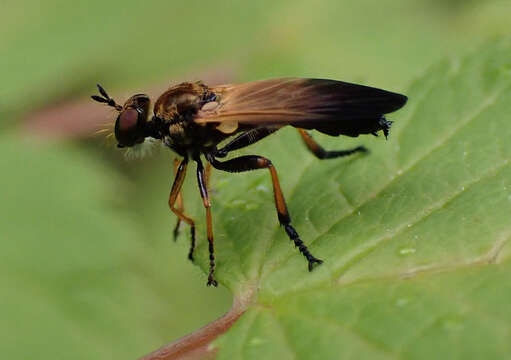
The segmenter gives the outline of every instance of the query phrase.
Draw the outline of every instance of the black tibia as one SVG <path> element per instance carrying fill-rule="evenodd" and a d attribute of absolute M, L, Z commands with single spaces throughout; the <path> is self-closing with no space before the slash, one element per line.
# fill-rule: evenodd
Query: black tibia
<path fill-rule="evenodd" d="M 214 277 L 215 264 L 214 249 L 214 242 L 212 226 L 211 205 L 208 192 L 206 179 L 206 175 L 201 161 L 199 157 L 194 159 L 197 163 L 197 178 L 200 192 L 206 212 L 207 231 L 207 235 L 209 246 L 209 272 L 207 286 L 217 286 L 218 284 Z"/>
<path fill-rule="evenodd" d="M 322 159 L 328 159 L 347 156 L 359 152 L 367 152 L 368 150 L 364 146 L 360 146 L 351 149 L 338 151 L 327 151 L 320 146 L 306 131 L 302 129 L 298 129 L 299 132 L 304 142 L 307 147 L 317 158 Z"/>
<path fill-rule="evenodd" d="M 241 172 L 265 168 L 269 170 L 272 178 L 273 189 L 276 208 L 279 221 L 282 226 L 284 226 L 286 233 L 307 260 L 309 271 L 313 269 L 314 264 L 321 264 L 322 260 L 315 258 L 309 251 L 306 245 L 303 243 L 298 234 L 291 224 L 291 220 L 280 185 L 276 171 L 270 160 L 260 156 L 251 155 L 249 156 L 243 156 L 222 162 L 217 160 L 210 154 L 206 154 L 207 160 L 211 163 L 214 168 L 230 172 Z"/>
<path fill-rule="evenodd" d="M 188 255 L 188 259 L 193 262 L 194 260 L 193 255 L 195 247 L 196 242 L 195 237 L 195 226 L 190 226 L 190 234 L 191 238 L 190 243 L 190 247 Z M 177 210 L 182 213 L 184 213 L 184 206 L 182 194 L 182 191 L 179 191 L 176 199 L 177 205 Z M 175 242 L 179 234 L 182 221 L 180 217 L 178 217 L 173 232 L 173 238 Z M 174 165 L 174 173 L 177 174 L 179 164 L 179 160 L 175 158 Z"/>
<path fill-rule="evenodd" d="M 225 157 L 228 153 L 234 150 L 240 149 L 252 144 L 264 138 L 269 135 L 278 130 L 278 128 L 266 128 L 258 128 L 247 131 L 241 134 L 232 140 L 230 142 L 220 149 L 218 149 L 214 155 L 221 158 Z"/>
<path fill-rule="evenodd" d="M 191 229 L 191 245 L 188 257 L 193 262 L 193 253 L 195 246 L 195 224 L 193 220 L 189 217 L 185 215 L 182 205 L 179 204 L 180 191 L 186 174 L 186 170 L 188 162 L 188 158 L 184 158 L 181 162 L 177 168 L 175 177 L 169 197 L 168 203 L 170 208 L 178 217 L 178 221 L 174 230 L 174 235 L 176 236 L 180 224 L 180 220 L 185 222 L 190 225 Z M 176 200 L 179 206 L 175 207 Z"/>
<path fill-rule="evenodd" d="M 179 211 L 184 213 L 184 207 L 183 202 L 182 193 L 181 190 L 178 194 L 176 199 L 178 212 Z M 179 234 L 179 231 L 182 220 L 178 217 L 173 232 L 173 237 L 174 241 L 176 241 Z M 174 159 L 174 175 L 177 175 L 177 172 L 180 162 L 178 159 Z"/>

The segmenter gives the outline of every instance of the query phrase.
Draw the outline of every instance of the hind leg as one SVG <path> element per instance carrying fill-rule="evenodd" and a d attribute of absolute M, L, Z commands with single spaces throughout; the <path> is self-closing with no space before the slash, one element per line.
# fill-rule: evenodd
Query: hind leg
<path fill-rule="evenodd" d="M 327 151 L 324 149 L 315 141 L 313 139 L 309 133 L 302 129 L 298 129 L 299 132 L 304 142 L 307 147 L 317 158 L 322 159 L 328 159 L 347 156 L 359 152 L 369 152 L 364 146 L 359 146 L 355 148 L 345 150 L 337 151 Z"/>

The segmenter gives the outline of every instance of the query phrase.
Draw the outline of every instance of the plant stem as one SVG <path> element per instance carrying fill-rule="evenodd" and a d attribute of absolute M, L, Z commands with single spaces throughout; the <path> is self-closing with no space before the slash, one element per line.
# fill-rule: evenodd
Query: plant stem
<path fill-rule="evenodd" d="M 231 326 L 246 310 L 247 303 L 236 297 L 230 310 L 221 317 L 214 321 L 190 334 L 185 336 L 170 344 L 166 345 L 155 351 L 139 359 L 142 360 L 161 360 L 184 359 L 188 360 L 201 359 L 211 359 L 215 357 L 216 349 L 209 348 L 210 343 L 220 335 L 227 331 Z"/>

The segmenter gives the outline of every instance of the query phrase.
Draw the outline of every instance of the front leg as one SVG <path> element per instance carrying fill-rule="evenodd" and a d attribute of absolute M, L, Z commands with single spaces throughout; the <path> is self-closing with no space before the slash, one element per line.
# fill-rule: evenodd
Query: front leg
<path fill-rule="evenodd" d="M 175 178 L 171 190 L 168 203 L 170 208 L 172 212 L 177 215 L 178 219 L 178 223 L 176 225 L 176 229 L 179 227 L 180 221 L 183 221 L 190 225 L 191 229 L 191 244 L 189 253 L 188 258 L 193 262 L 193 253 L 195 245 L 195 224 L 193 220 L 189 217 L 185 215 L 182 208 L 179 204 L 179 200 L 178 200 L 183 182 L 185 177 L 188 161 L 187 157 L 181 161 L 181 162 L 177 168 Z M 176 202 L 178 202 L 178 207 L 175 206 Z"/>
<path fill-rule="evenodd" d="M 177 206 L 177 210 L 182 213 L 184 213 L 184 206 L 183 202 L 182 193 L 180 190 L 179 192 L 176 199 Z M 177 217 L 176 225 L 175 225 L 173 233 L 173 237 L 174 241 L 176 241 L 179 234 L 180 227 L 182 221 L 180 217 Z M 175 159 L 174 160 L 174 174 L 177 175 L 178 168 L 180 163 L 180 162 L 177 158 Z"/>
<path fill-rule="evenodd" d="M 311 254 L 307 247 L 303 242 L 294 228 L 291 224 L 291 220 L 280 185 L 276 171 L 270 160 L 260 156 L 251 155 L 238 157 L 224 162 L 219 161 L 210 154 L 206 154 L 207 160 L 211 163 L 214 168 L 230 172 L 241 172 L 265 168 L 269 170 L 272 178 L 273 189 L 276 208 L 279 222 L 285 229 L 286 233 L 307 260 L 309 271 L 312 271 L 314 264 L 321 264 L 322 260 L 318 259 Z"/>

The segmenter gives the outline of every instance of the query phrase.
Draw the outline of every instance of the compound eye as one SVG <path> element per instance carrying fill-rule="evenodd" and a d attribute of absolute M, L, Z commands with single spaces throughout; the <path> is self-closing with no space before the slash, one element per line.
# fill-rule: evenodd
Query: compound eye
<path fill-rule="evenodd" d="M 138 113 L 135 109 L 131 108 L 124 110 L 119 116 L 119 130 L 122 132 L 133 130 L 137 127 L 137 123 L 139 114 Z"/>
<path fill-rule="evenodd" d="M 115 126 L 115 136 L 117 140 L 120 147 L 129 147 L 139 143 L 143 142 L 144 138 L 144 127 L 145 123 L 142 115 L 134 108 L 127 108 L 120 113 L 117 119 Z"/>
<path fill-rule="evenodd" d="M 130 147 L 143 142 L 146 136 L 146 129 L 147 119 L 150 101 L 147 95 L 143 94 L 137 94 L 128 99 L 120 111 L 115 124 L 115 136 L 118 142 L 118 147 Z"/>

